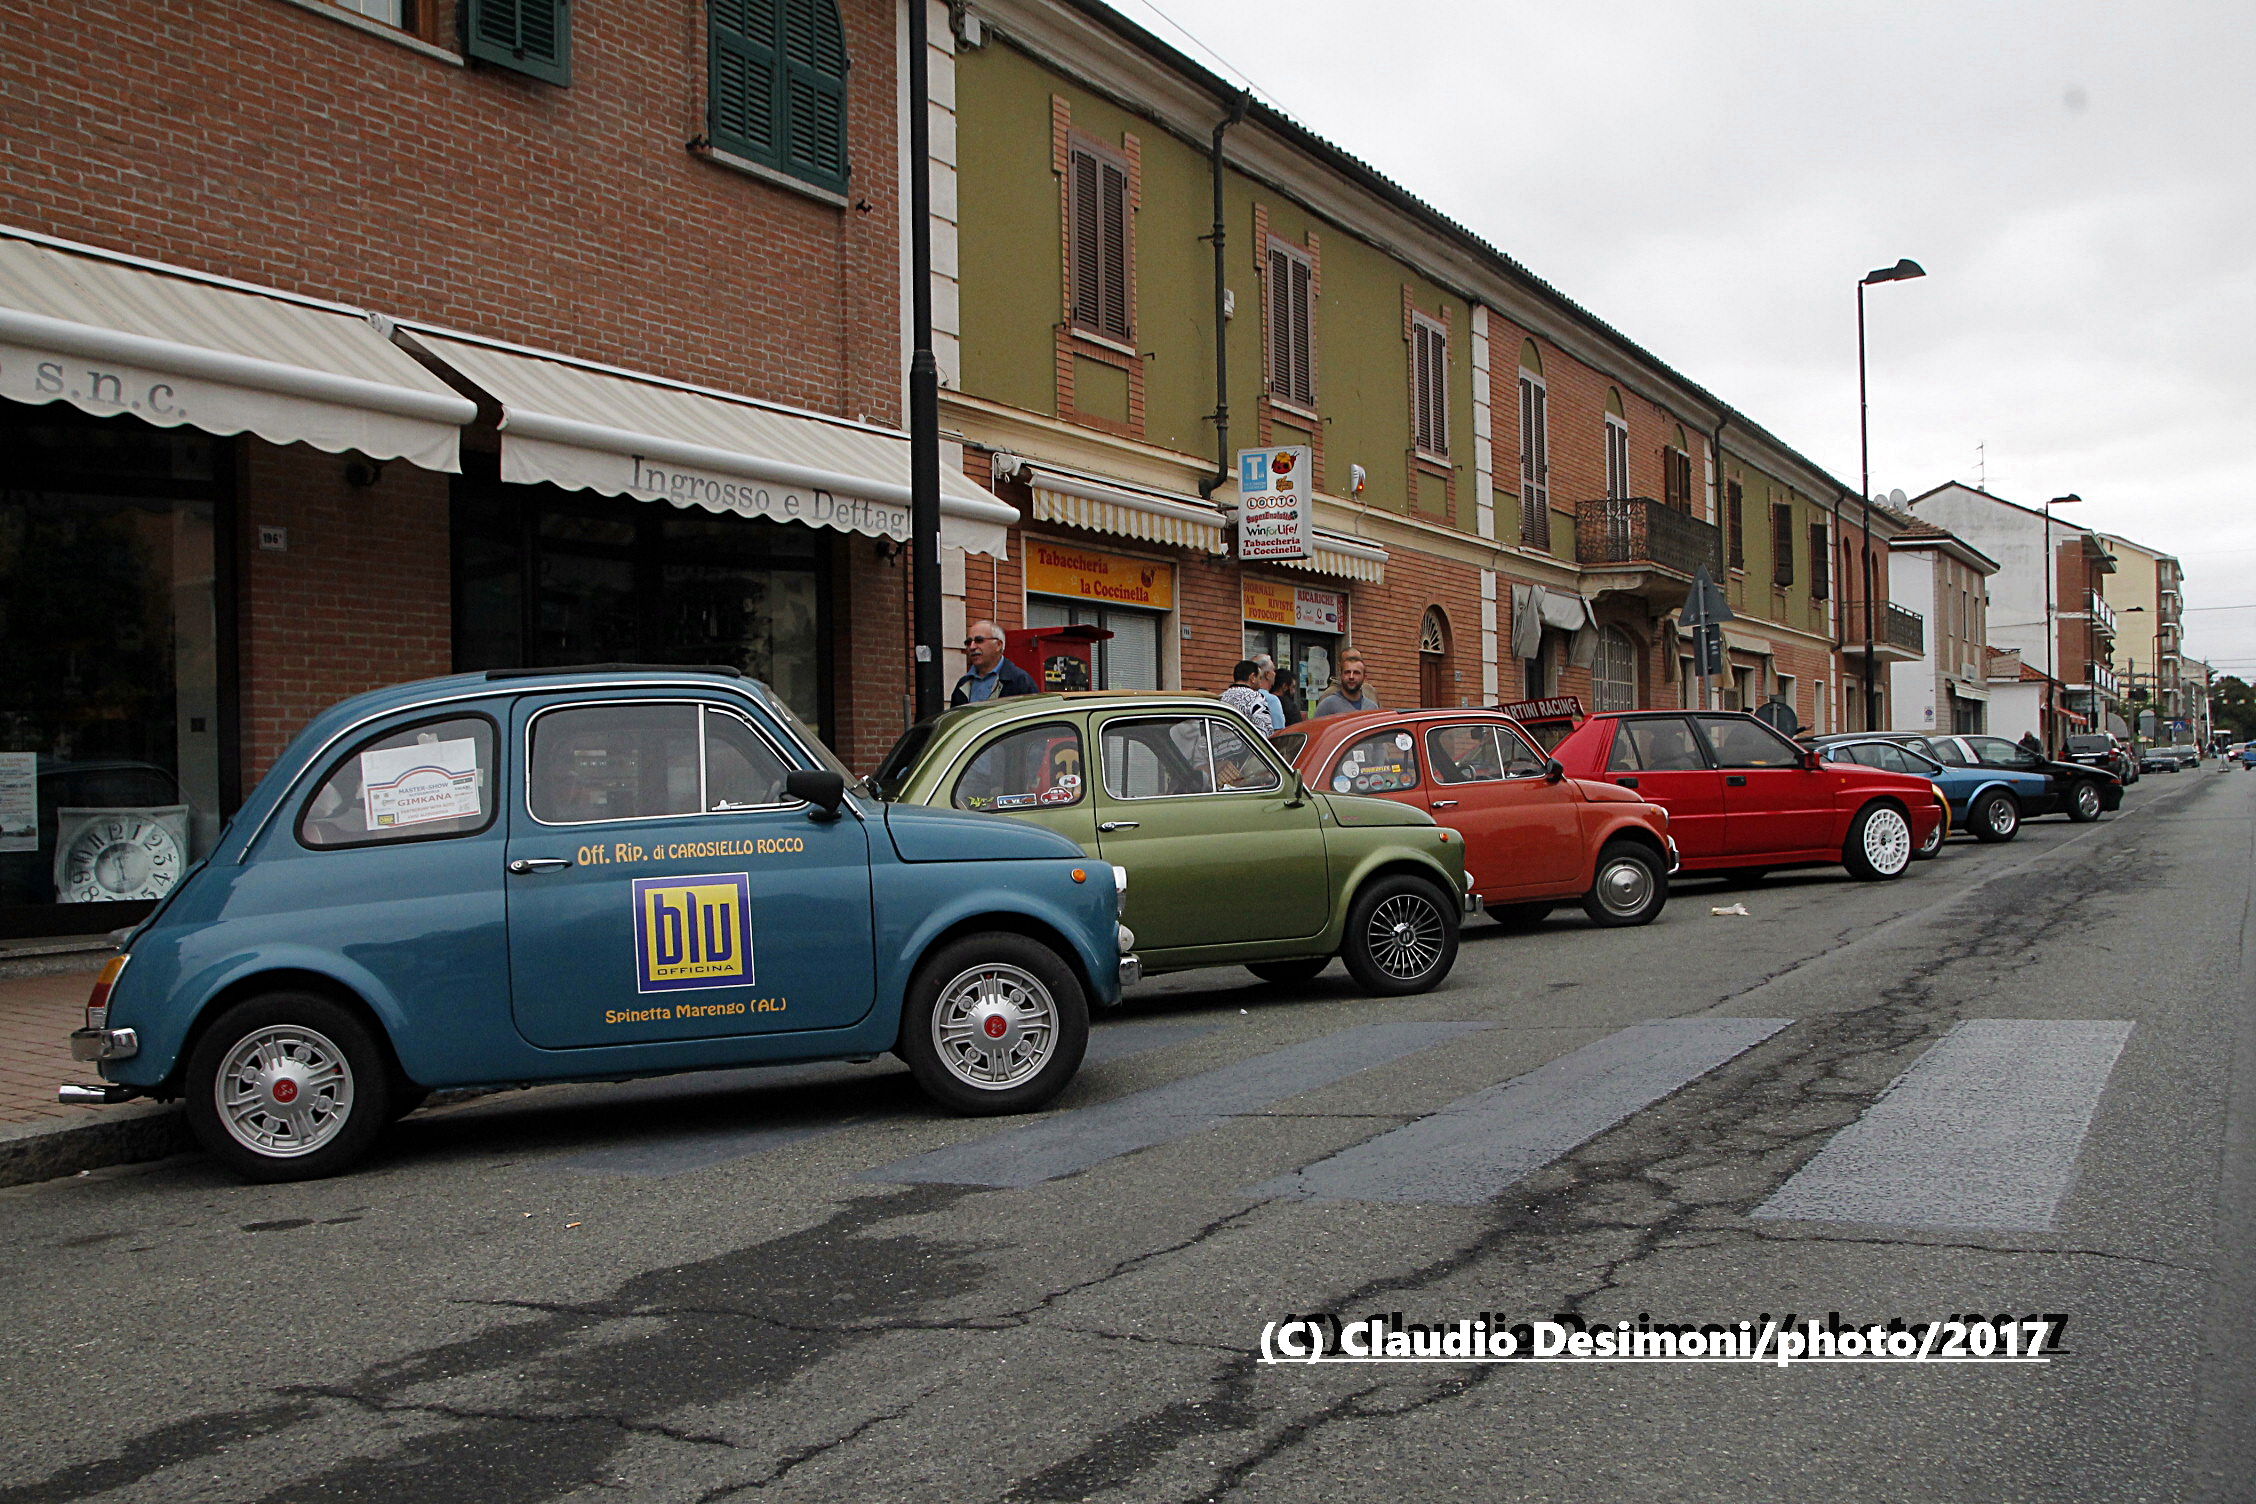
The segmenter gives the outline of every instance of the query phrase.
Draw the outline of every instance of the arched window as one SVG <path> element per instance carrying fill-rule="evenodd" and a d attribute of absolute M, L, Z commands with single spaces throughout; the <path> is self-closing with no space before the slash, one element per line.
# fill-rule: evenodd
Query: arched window
<path fill-rule="evenodd" d="M 836 0 L 709 0 L 709 134 L 714 147 L 835 193 L 847 190 L 846 99 L 847 51 Z"/>
<path fill-rule="evenodd" d="M 1639 705 L 1636 643 L 1625 630 L 1616 625 L 1601 629 L 1593 671 L 1596 708 L 1600 712 L 1635 710 Z"/>
<path fill-rule="evenodd" d="M 1437 606 L 1428 608 L 1422 621 L 1419 649 L 1421 700 L 1425 707 L 1449 706 L 1455 703 L 1453 678 L 1448 670 L 1449 636 L 1447 620 L 1441 609 Z"/>

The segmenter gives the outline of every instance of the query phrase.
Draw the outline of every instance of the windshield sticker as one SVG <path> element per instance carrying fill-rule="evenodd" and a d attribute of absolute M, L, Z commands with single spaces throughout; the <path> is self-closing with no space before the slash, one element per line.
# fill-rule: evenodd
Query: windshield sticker
<path fill-rule="evenodd" d="M 476 762 L 477 740 L 465 738 L 367 751 L 359 757 L 366 825 L 369 829 L 392 828 L 448 819 L 479 817 L 482 778 Z"/>
<path fill-rule="evenodd" d="M 1394 738 L 1394 746 L 1403 751 L 1410 751 L 1413 746 L 1413 738 L 1407 733 L 1397 733 Z"/>
<path fill-rule="evenodd" d="M 1036 803 L 1037 796 L 1031 793 L 998 794 L 993 798 L 992 807 L 998 809 L 1020 808 L 1030 806 Z"/>
<path fill-rule="evenodd" d="M 1335 791 L 1344 793 L 1352 791 L 1354 785 L 1354 779 L 1348 774 L 1343 772 L 1336 775 L 1333 781 Z"/>
<path fill-rule="evenodd" d="M 755 981 L 749 914 L 749 875 L 735 874 L 634 879 L 632 885 L 638 992 L 647 993 L 703 988 L 751 986 Z"/>

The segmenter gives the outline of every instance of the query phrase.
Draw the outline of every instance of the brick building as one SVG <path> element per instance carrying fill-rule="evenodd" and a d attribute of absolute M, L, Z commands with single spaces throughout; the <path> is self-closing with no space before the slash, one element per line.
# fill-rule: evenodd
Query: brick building
<path fill-rule="evenodd" d="M 771 8 L 670 0 L 576 7 L 550 0 L 224 0 L 187 9 L 113 0 L 0 0 L 0 452 L 0 644 L 17 670 L 0 691 L 0 934 L 88 932 L 134 918 L 170 879 L 128 854 L 77 882 L 58 858 L 99 817 L 125 817 L 150 849 L 191 861 L 308 714 L 378 684 L 462 670 L 604 661 L 729 662 L 768 679 L 850 758 L 871 762 L 899 730 L 910 685 L 906 633 L 898 7 L 889 0 L 791 0 Z M 943 517 L 958 554 L 998 548 L 1011 513 L 957 474 Z"/>

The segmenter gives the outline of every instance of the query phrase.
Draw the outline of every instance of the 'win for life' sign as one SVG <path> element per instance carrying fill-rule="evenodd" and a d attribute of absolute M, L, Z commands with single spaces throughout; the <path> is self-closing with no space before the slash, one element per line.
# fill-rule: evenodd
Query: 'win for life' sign
<path fill-rule="evenodd" d="M 1239 475 L 1238 556 L 1241 560 L 1288 560 L 1309 558 L 1313 531 L 1312 449 L 1306 446 L 1241 449 L 1238 454 Z"/>

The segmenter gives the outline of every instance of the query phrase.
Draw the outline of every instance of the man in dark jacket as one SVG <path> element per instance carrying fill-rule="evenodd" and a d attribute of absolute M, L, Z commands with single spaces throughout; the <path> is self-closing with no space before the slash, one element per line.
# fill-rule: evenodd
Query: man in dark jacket
<path fill-rule="evenodd" d="M 951 707 L 998 698 L 1036 694 L 1038 688 L 1031 676 L 1004 656 L 1006 641 L 1004 630 L 991 621 L 982 620 L 972 624 L 965 642 L 969 671 L 959 679 L 950 698 Z"/>

